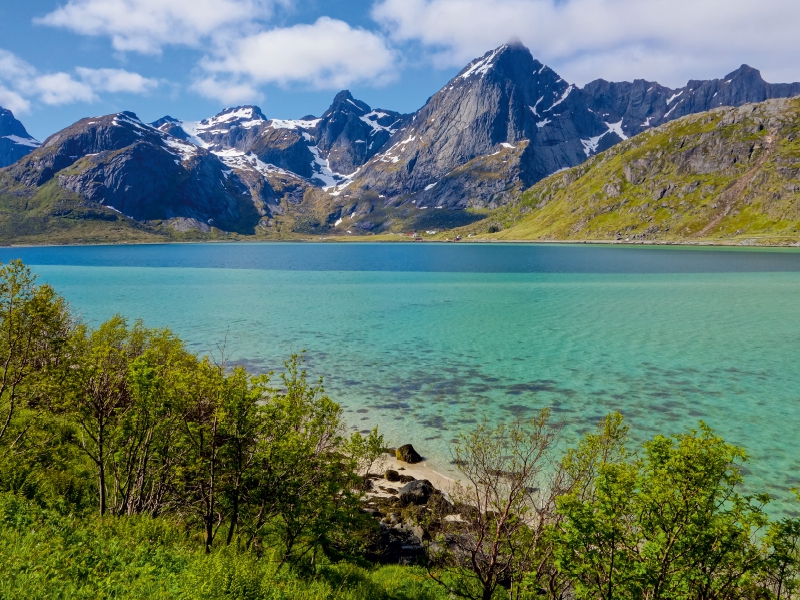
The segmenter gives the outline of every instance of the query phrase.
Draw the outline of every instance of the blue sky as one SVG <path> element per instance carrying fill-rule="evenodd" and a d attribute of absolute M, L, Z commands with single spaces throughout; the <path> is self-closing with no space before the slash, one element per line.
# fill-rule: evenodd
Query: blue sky
<path fill-rule="evenodd" d="M 232 104 L 256 103 L 271 117 L 292 118 L 324 112 L 337 90 L 345 88 L 372 106 L 407 112 L 415 110 L 471 59 L 517 36 L 540 58 L 568 80 L 581 85 L 597 77 L 614 80 L 648 78 L 677 88 L 691 78 L 721 77 L 745 62 L 761 70 L 767 81 L 800 81 L 800 42 L 796 33 L 800 7 L 798 0 L 159 0 L 1 0 L 0 5 L 0 105 L 11 109 L 39 140 L 83 117 L 130 109 L 148 122 L 166 114 L 189 120 L 205 118 Z"/>

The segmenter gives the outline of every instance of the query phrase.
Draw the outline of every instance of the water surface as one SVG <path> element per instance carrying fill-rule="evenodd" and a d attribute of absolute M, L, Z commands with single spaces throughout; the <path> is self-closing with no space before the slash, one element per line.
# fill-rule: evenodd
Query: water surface
<path fill-rule="evenodd" d="M 789 251 L 541 245 L 373 244 L 199 244 L 178 245 L 0 248 L 0 262 L 19 257 L 62 293 L 88 322 L 96 324 L 118 312 L 153 326 L 170 326 L 198 352 L 210 352 L 227 336 L 227 351 L 255 370 L 277 369 L 289 354 L 306 348 L 312 374 L 323 375 L 330 395 L 345 406 L 349 425 L 362 430 L 379 424 L 393 444 L 412 442 L 439 468 L 448 468 L 450 439 L 485 415 L 492 419 L 530 415 L 545 405 L 567 424 L 565 438 L 574 439 L 612 409 L 623 412 L 638 437 L 681 431 L 703 419 L 730 441 L 748 448 L 753 482 L 765 482 L 775 494 L 800 484 L 800 368 L 800 253 Z"/>

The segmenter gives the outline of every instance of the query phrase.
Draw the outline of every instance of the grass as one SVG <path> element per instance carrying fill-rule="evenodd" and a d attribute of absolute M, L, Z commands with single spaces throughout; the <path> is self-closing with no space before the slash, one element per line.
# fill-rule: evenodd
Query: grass
<path fill-rule="evenodd" d="M 116 518 L 76 517 L 41 508 L 10 493 L 0 495 L 0 598 L 33 600 L 101 598 L 159 600 L 163 599 L 310 600 L 335 598 L 342 600 L 439 600 L 447 596 L 422 568 L 399 566 L 367 567 L 345 562 L 322 564 L 314 575 L 305 577 L 284 569 L 277 571 L 271 557 L 229 547 L 222 547 L 207 555 L 197 550 L 201 544 L 188 536 L 179 525 L 168 520 L 138 517 Z"/>

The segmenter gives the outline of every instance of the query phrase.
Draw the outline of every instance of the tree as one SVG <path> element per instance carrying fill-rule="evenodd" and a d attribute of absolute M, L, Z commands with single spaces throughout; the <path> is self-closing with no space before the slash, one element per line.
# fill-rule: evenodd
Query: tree
<path fill-rule="evenodd" d="M 295 355 L 286 364 L 286 371 L 282 376 L 284 389 L 276 393 L 267 405 L 269 422 L 276 424 L 275 431 L 279 434 L 271 439 L 272 462 L 279 467 L 271 473 L 276 494 L 273 500 L 273 508 L 283 555 L 281 563 L 290 563 L 296 566 L 308 556 L 313 563 L 317 550 L 329 551 L 338 544 L 337 536 L 344 524 L 353 519 L 359 508 L 357 497 L 351 490 L 356 486 L 355 463 L 342 453 L 343 427 L 341 421 L 341 408 L 326 395 L 320 379 L 315 385 L 308 382 L 306 371 L 300 367 L 304 357 Z"/>
<path fill-rule="evenodd" d="M 549 476 L 556 466 L 552 453 L 559 428 L 549 424 L 549 411 L 545 409 L 530 422 L 516 421 L 508 425 L 491 426 L 485 421 L 469 434 L 464 434 L 454 450 L 454 461 L 463 476 L 462 481 L 452 487 L 450 495 L 459 514 L 455 517 L 444 514 L 434 515 L 441 532 L 429 550 L 431 575 L 454 596 L 490 600 L 500 585 L 510 587 L 512 596 L 518 592 L 523 574 L 535 568 L 547 516 L 554 499 Z M 437 503 L 448 512 L 453 512 L 443 503 Z"/>
<path fill-rule="evenodd" d="M 174 509 L 177 501 L 172 493 L 174 472 L 184 460 L 184 448 L 180 441 L 183 397 L 187 389 L 187 381 L 196 370 L 197 358 L 185 349 L 181 340 L 168 330 L 146 330 L 142 354 L 131 361 L 127 369 L 127 387 L 131 408 L 122 411 L 108 441 L 112 445 L 109 468 L 114 481 L 110 504 L 112 512 L 118 515 L 148 513 L 155 516 Z"/>
<path fill-rule="evenodd" d="M 0 264 L 0 443 L 9 435 L 11 424 L 21 408 L 38 407 L 57 378 L 56 372 L 64 355 L 74 322 L 66 303 L 49 285 L 37 285 L 35 276 L 20 261 L 16 260 L 4 265 Z M 23 427 L 17 431 L 6 448 L 13 450 L 19 443 L 28 428 Z"/>
<path fill-rule="evenodd" d="M 362 436 L 360 432 L 354 432 L 344 445 L 344 450 L 347 455 L 355 464 L 355 472 L 363 477 L 363 486 L 368 487 L 369 475 L 373 472 L 373 468 L 380 472 L 383 470 L 385 463 L 385 452 L 386 445 L 383 435 L 378 433 L 378 428 L 374 427 L 370 432 L 368 436 Z"/>
<path fill-rule="evenodd" d="M 109 479 L 109 464 L 113 455 L 116 429 L 133 405 L 128 380 L 128 371 L 130 363 L 144 352 L 147 333 L 141 322 L 137 321 L 132 328 L 128 328 L 126 320 L 117 315 L 101 325 L 96 331 L 90 331 L 84 326 L 79 327 L 72 339 L 72 363 L 69 370 L 65 408 L 68 415 L 75 420 L 80 429 L 79 445 L 95 465 L 98 478 L 98 502 L 100 516 L 105 515 L 108 507 Z"/>
<path fill-rule="evenodd" d="M 644 445 L 642 457 L 621 450 L 600 461 L 587 485 L 561 497 L 558 504 L 563 519 L 556 533 L 556 567 L 570 578 L 577 598 L 643 598 L 649 600 L 682 598 L 691 599 L 733 599 L 750 585 L 760 567 L 761 555 L 753 540 L 767 521 L 762 509 L 767 497 L 743 497 L 735 490 L 741 482 L 740 464 L 746 457 L 741 449 L 726 443 L 702 422 L 699 430 L 671 437 L 658 436 Z"/>
<path fill-rule="evenodd" d="M 795 598 L 800 590 L 800 519 L 787 517 L 771 524 L 765 540 L 765 550 L 766 558 L 762 566 L 761 586 L 768 591 L 775 600 L 781 600 Z"/>

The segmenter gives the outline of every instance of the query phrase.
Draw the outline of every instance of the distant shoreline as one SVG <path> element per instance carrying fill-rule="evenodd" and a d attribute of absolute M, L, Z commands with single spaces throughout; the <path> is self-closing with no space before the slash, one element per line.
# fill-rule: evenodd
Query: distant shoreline
<path fill-rule="evenodd" d="M 681 248 L 760 249 L 800 250 L 800 241 L 787 243 L 753 243 L 699 240 L 695 241 L 686 240 L 676 241 L 654 240 L 621 241 L 617 240 L 542 240 L 478 238 L 464 239 L 458 242 L 438 238 L 413 241 L 406 239 L 396 239 L 394 235 L 391 239 L 386 236 L 361 236 L 355 237 L 337 236 L 310 238 L 250 240 L 235 239 L 217 240 L 213 239 L 185 241 L 175 240 L 130 242 L 66 243 L 48 243 L 0 244 L 0 251 L 4 248 L 48 248 L 71 247 L 126 246 L 232 244 L 283 244 L 332 243 L 429 244 L 443 244 L 452 243 L 463 245 L 501 244 L 607 246 L 635 247 L 640 246 Z"/>

